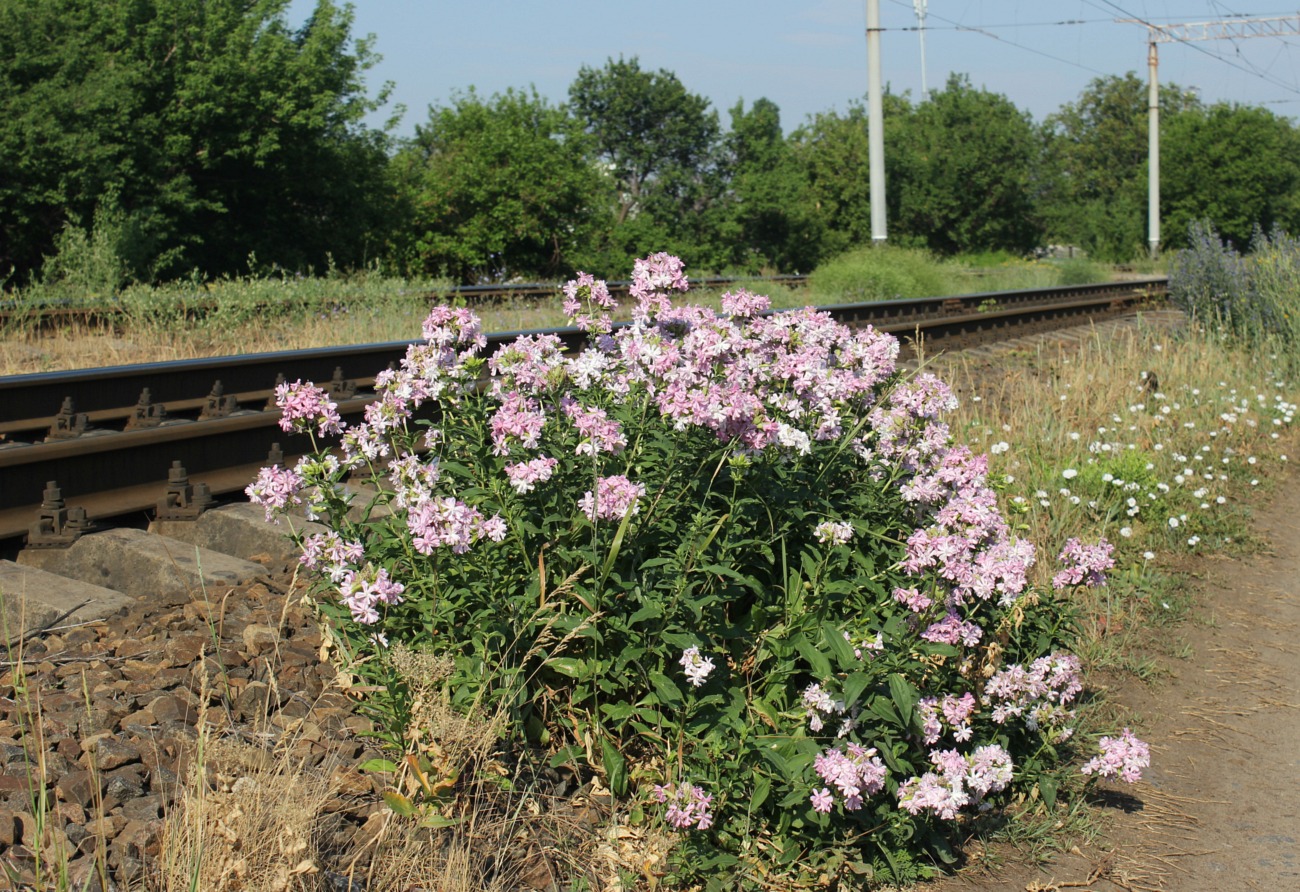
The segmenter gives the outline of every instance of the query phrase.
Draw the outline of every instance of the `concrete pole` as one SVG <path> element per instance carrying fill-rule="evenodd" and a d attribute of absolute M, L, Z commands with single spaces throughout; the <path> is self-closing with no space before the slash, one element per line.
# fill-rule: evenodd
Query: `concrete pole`
<path fill-rule="evenodd" d="M 1149 43 L 1148 65 L 1149 69 L 1149 204 L 1148 212 L 1149 220 L 1149 234 L 1148 238 L 1151 258 L 1156 259 L 1159 255 L 1161 236 L 1159 162 L 1159 113 L 1158 100 L 1159 94 L 1157 70 L 1158 66 L 1157 42 L 1153 38 Z"/>
<path fill-rule="evenodd" d="M 872 235 L 873 244 L 883 244 L 887 237 L 886 219 L 883 126 L 881 58 L 880 53 L 880 23 L 879 0 L 867 0 L 866 6 L 867 24 L 868 76 L 868 94 L 869 180 Z"/>
<path fill-rule="evenodd" d="M 927 12 L 927 0 L 914 0 L 914 7 L 917 17 L 920 48 L 921 78 L 921 98 L 923 102 L 929 100 L 929 93 L 927 82 L 925 43 L 925 20 Z"/>

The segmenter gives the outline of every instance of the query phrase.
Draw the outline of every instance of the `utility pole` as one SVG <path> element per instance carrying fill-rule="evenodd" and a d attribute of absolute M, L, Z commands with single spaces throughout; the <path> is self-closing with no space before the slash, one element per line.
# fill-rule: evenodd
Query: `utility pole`
<path fill-rule="evenodd" d="M 879 0 L 866 0 L 866 32 L 868 59 L 868 89 L 869 195 L 873 244 L 883 244 L 887 238 L 886 219 L 882 98 L 882 82 L 880 48 L 880 23 Z"/>
<path fill-rule="evenodd" d="M 1159 128 L 1158 55 L 1157 44 L 1164 43 L 1259 37 L 1278 37 L 1300 35 L 1300 15 L 1288 16 L 1244 18 L 1213 21 L 1158 25 L 1139 19 L 1118 19 L 1117 22 L 1143 25 L 1148 29 L 1148 59 L 1149 81 L 1148 97 L 1149 137 L 1149 216 L 1148 239 L 1151 258 L 1158 257 L 1161 238 L 1159 200 Z"/>
<path fill-rule="evenodd" d="M 921 79 L 921 98 L 923 102 L 929 100 L 929 92 L 927 86 L 927 79 L 925 45 L 925 20 L 927 12 L 928 0 L 913 0 L 915 10 L 918 22 L 918 28 L 920 47 Z"/>

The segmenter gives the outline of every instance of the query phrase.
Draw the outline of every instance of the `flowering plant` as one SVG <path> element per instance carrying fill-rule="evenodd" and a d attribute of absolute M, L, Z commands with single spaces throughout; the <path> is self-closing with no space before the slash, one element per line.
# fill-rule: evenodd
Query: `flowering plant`
<path fill-rule="evenodd" d="M 956 405 L 951 391 L 934 376 L 897 373 L 897 341 L 868 327 L 854 332 L 814 309 L 768 315 L 766 298 L 743 291 L 723 296 L 722 313 L 669 301 L 689 286 L 679 259 L 661 254 L 636 262 L 633 323 L 615 328 L 605 284 L 583 274 L 564 288 L 565 308 L 591 341 L 586 351 L 569 356 L 553 334 L 524 335 L 485 358 L 479 321 L 465 309 L 434 309 L 400 367 L 380 374 L 363 422 L 346 428 L 309 384 L 284 387 L 282 424 L 315 435 L 341 431 L 341 449 L 305 457 L 295 469 L 267 469 L 249 493 L 275 513 L 304 510 L 329 530 L 301 537 L 304 565 L 318 574 L 318 606 L 394 746 L 420 750 L 413 689 L 388 644 L 437 655 L 452 667 L 444 681 L 453 708 L 504 714 L 506 743 L 601 775 L 614 794 L 654 806 L 683 839 L 682 872 L 728 871 L 748 857 L 782 858 L 790 871 L 840 869 L 850 854 L 856 873 L 905 879 L 925 870 L 921 856 L 947 853 L 941 828 L 1017 789 L 1054 797 L 1057 750 L 1069 741 L 1079 663 L 1065 652 L 1070 611 L 1028 585 L 1034 547 L 1012 535 L 988 481 L 987 459 L 953 443 L 942 415 Z M 1109 550 L 1073 542 L 1060 586 L 1100 581 Z M 371 489 L 367 499 L 345 481 L 349 474 Z"/>

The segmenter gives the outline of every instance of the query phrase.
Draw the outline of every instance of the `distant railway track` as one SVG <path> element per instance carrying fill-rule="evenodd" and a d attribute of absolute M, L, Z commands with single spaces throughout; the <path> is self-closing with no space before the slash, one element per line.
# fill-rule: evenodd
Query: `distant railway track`
<path fill-rule="evenodd" d="M 81 305 L 70 303 L 32 304 L 0 300 L 0 323 L 36 328 L 53 328 L 61 325 L 94 324 L 110 325 L 129 314 L 127 309 L 109 302 Z M 459 286 L 442 291 L 423 293 L 426 300 L 458 299 L 471 306 L 514 300 L 537 300 L 554 298 L 561 286 L 551 283 L 524 283 Z M 693 288 L 721 288 L 758 281 L 799 288 L 807 285 L 809 276 L 792 274 L 756 278 L 712 277 L 691 277 Z M 174 309 L 195 319 L 219 308 L 219 304 L 207 295 L 197 294 L 193 297 L 179 297 Z M 616 296 L 627 295 L 631 281 L 606 282 L 610 292 Z"/>
<path fill-rule="evenodd" d="M 329 382 L 344 419 L 357 419 L 373 397 L 373 376 L 404 356 L 409 342 L 396 342 L 49 373 L 0 377 L 0 540 L 13 543 L 37 527 L 31 545 L 55 545 L 91 521 L 160 512 L 179 518 L 202 510 L 205 498 L 242 491 L 274 449 L 290 461 L 310 447 L 306 439 L 282 433 L 272 398 L 277 380 Z M 1152 278 L 1103 284 L 844 305 L 824 308 L 838 320 L 855 328 L 868 325 L 897 335 L 905 346 L 922 336 L 929 351 L 961 348 L 1116 316 L 1164 298 L 1168 280 Z M 574 350 L 585 338 L 574 328 L 554 331 Z M 518 336 L 519 331 L 491 335 L 486 353 Z M 61 502 L 47 485 L 56 481 Z"/>

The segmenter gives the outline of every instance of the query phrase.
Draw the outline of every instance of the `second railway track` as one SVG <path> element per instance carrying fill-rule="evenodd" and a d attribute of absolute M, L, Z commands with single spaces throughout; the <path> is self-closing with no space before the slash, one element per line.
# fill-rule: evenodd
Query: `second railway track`
<path fill-rule="evenodd" d="M 277 380 L 313 380 L 329 386 L 345 420 L 357 419 L 372 398 L 373 376 L 405 355 L 408 341 L 18 376 L 0 377 L 0 541 L 15 545 L 37 525 L 53 526 L 48 544 L 57 544 L 60 535 L 76 535 L 78 524 L 169 508 L 179 515 L 202 509 L 202 499 L 242 491 L 274 450 L 290 459 L 308 448 L 307 440 L 282 433 L 272 398 Z M 1165 298 L 1167 279 L 1153 278 L 1105 284 L 843 305 L 824 308 L 842 324 L 868 326 L 895 334 L 906 346 L 919 335 L 930 351 L 968 347 L 1117 316 Z M 586 337 L 574 328 L 554 331 L 574 350 Z M 491 335 L 485 355 L 519 335 L 519 331 Z M 47 485 L 56 481 L 63 502 L 56 504 Z"/>

